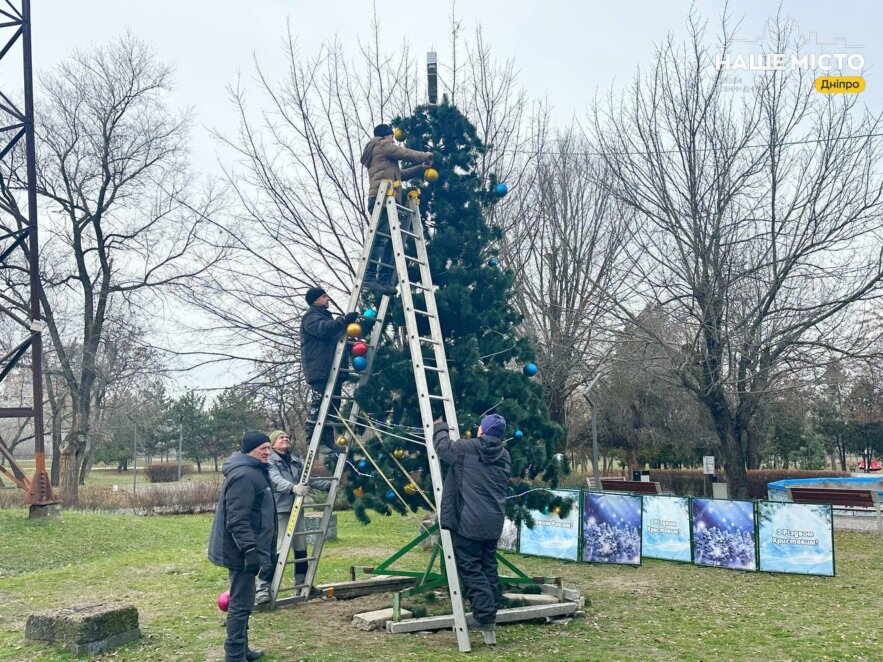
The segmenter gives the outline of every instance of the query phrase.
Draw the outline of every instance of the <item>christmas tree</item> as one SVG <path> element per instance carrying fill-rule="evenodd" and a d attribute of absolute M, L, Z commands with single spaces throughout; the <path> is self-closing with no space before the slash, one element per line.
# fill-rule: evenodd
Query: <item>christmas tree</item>
<path fill-rule="evenodd" d="M 506 191 L 493 177 L 484 182 L 477 173 L 477 158 L 486 150 L 469 121 L 454 105 L 419 106 L 411 117 L 395 120 L 394 126 L 405 133 L 408 148 L 433 152 L 437 181 L 414 180 L 407 185 L 421 187 L 421 217 L 429 239 L 427 247 L 441 324 L 461 433 L 465 438 L 476 434 L 482 416 L 495 411 L 507 420 L 507 445 L 512 461 L 512 482 L 508 513 L 513 519 L 531 522 L 527 509 L 554 510 L 565 517 L 573 503 L 536 487 L 536 478 L 555 488 L 561 471 L 567 471 L 565 455 L 555 452 L 565 431 L 550 420 L 540 384 L 525 373 L 522 367 L 534 360 L 533 348 L 520 329 L 521 318 L 510 302 L 513 274 L 498 265 L 494 244 L 500 237 L 500 230 L 487 224 L 484 214 Z M 354 448 L 346 495 L 360 521 L 368 522 L 368 508 L 384 514 L 428 507 L 432 492 L 409 350 L 400 333 L 390 330 L 374 360 L 373 375 L 356 393 L 363 412 L 370 412 L 369 426 L 384 434 L 366 444 L 367 454 L 358 445 Z M 389 312 L 395 331 L 405 328 L 400 302 L 397 298 Z M 364 325 L 363 336 L 371 333 L 370 325 Z M 366 299 L 367 308 L 375 302 Z"/>

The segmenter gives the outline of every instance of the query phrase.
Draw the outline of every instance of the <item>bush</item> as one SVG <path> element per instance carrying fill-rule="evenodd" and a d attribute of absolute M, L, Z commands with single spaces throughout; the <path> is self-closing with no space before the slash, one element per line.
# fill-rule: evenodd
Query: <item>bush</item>
<path fill-rule="evenodd" d="M 838 471 L 822 471 L 771 469 L 762 469 L 747 471 L 748 487 L 748 498 L 763 500 L 767 499 L 767 483 L 785 479 L 792 479 L 826 477 L 849 477 L 849 473 Z M 700 470 L 672 470 L 650 469 L 650 480 L 659 482 L 663 491 L 683 496 L 703 496 L 705 489 L 705 477 Z M 719 481 L 725 480 L 724 472 L 718 472 L 717 477 Z"/>
<path fill-rule="evenodd" d="M 145 470 L 148 478 L 153 483 L 163 483 L 178 481 L 178 465 L 175 463 L 155 463 L 147 466 Z M 184 476 L 191 472 L 191 467 L 188 465 L 181 465 L 181 475 Z"/>

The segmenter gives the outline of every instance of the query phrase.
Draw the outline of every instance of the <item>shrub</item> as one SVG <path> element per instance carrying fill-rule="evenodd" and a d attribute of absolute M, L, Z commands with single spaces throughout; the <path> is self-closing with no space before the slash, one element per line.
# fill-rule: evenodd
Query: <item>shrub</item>
<path fill-rule="evenodd" d="M 766 500 L 768 483 L 785 479 L 792 479 L 826 477 L 846 477 L 851 474 L 839 471 L 822 471 L 771 469 L 762 469 L 747 471 L 748 487 L 748 498 Z M 703 496 L 705 489 L 705 475 L 699 470 L 672 470 L 650 469 L 650 480 L 659 482 L 663 491 L 683 496 Z M 720 471 L 717 476 L 719 481 L 725 480 L 724 474 Z"/>
<path fill-rule="evenodd" d="M 173 482 L 178 480 L 178 465 L 175 463 L 155 463 L 147 466 L 145 470 L 149 480 L 153 483 L 160 483 Z M 181 475 L 183 476 L 191 472 L 190 465 L 181 465 Z"/>

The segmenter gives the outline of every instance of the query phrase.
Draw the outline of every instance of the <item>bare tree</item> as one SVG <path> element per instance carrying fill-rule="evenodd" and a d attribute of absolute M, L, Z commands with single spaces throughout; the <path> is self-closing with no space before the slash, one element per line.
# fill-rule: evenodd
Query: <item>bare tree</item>
<path fill-rule="evenodd" d="M 705 28 L 691 15 L 689 41 L 680 47 L 670 38 L 657 51 L 649 71 L 639 74 L 627 94 L 596 106 L 591 119 L 593 144 L 605 163 L 610 192 L 637 213 L 639 222 L 631 237 L 629 254 L 635 281 L 630 300 L 618 299 L 620 314 L 634 322 L 636 306 L 659 305 L 687 332 L 678 344 L 659 341 L 669 357 L 671 369 L 709 410 L 722 446 L 731 493 L 738 497 L 746 494 L 746 467 L 758 464 L 757 428 L 753 423 L 766 397 L 786 375 L 821 362 L 823 349 L 843 355 L 862 352 L 870 342 L 861 306 L 880 296 L 883 273 L 881 225 L 883 198 L 879 168 L 881 143 L 878 118 L 862 113 L 855 97 L 820 96 L 812 87 L 813 73 L 798 69 L 760 73 L 750 91 L 741 96 L 727 91 L 728 73 L 714 66 L 714 50 L 705 45 Z M 792 52 L 797 48 L 790 23 L 778 17 L 770 22 L 771 52 Z M 724 18 L 718 43 L 722 53 L 732 45 L 732 32 Z"/>
<path fill-rule="evenodd" d="M 204 217 L 213 212 L 211 196 L 197 202 L 191 195 L 192 180 L 186 160 L 187 120 L 167 108 L 165 97 L 171 85 L 171 69 L 156 60 L 149 47 L 128 35 L 108 45 L 76 54 L 41 79 L 42 92 L 37 119 L 38 141 L 38 188 L 44 204 L 43 309 L 51 344 L 70 399 L 71 421 L 60 448 L 60 482 L 62 494 L 75 501 L 80 474 L 86 460 L 96 401 L 102 390 L 99 356 L 110 326 L 115 325 L 111 310 L 121 317 L 157 310 L 162 289 L 197 275 L 224 251 L 203 242 Z"/>

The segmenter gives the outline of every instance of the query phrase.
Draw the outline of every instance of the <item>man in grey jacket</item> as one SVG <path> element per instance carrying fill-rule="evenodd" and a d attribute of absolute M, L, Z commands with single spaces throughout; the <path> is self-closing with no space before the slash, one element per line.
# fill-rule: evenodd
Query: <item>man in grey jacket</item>
<path fill-rule="evenodd" d="M 381 181 L 385 179 L 395 182 L 421 175 L 431 164 L 433 157 L 432 152 L 420 152 L 402 147 L 396 144 L 392 127 L 387 124 L 380 124 L 374 128 L 374 137 L 365 145 L 360 161 L 369 172 L 368 213 L 373 215 L 376 198 Z M 374 241 L 363 285 L 368 289 L 389 295 L 396 294 L 396 287 L 394 283 L 395 271 L 389 266 L 392 262 L 392 252 L 391 241 L 386 237 L 377 236 Z M 378 227 L 378 233 L 389 235 L 388 220 L 385 215 Z M 403 170 L 400 165 L 400 160 L 423 163 Z M 397 189 L 395 193 L 396 201 L 401 204 L 401 190 Z"/>
<path fill-rule="evenodd" d="M 445 477 L 440 516 L 440 527 L 451 531 L 457 570 L 485 643 L 494 645 L 499 582 L 496 554 L 496 544 L 501 534 L 505 516 L 505 504 L 512 460 L 502 441 L 507 423 L 502 416 L 492 414 L 482 419 L 476 439 L 450 440 L 448 425 L 441 421 L 436 422 L 434 430 L 434 445 L 439 458 L 449 466 Z"/>
<path fill-rule="evenodd" d="M 276 511 L 279 524 L 277 529 L 276 548 L 277 555 L 281 553 L 280 549 L 293 508 L 295 496 L 306 496 L 310 488 L 326 491 L 330 490 L 332 480 L 315 477 L 310 478 L 307 485 L 299 484 L 304 467 L 303 460 L 290 452 L 291 446 L 289 435 L 280 429 L 270 433 L 272 448 L 268 463 L 268 474 L 274 492 Z M 307 557 L 306 551 L 305 520 L 303 514 L 299 519 L 292 542 L 292 548 L 295 560 Z M 256 605 L 270 601 L 269 585 L 273 575 L 274 568 L 270 567 L 268 572 L 262 568 L 256 595 Z M 296 562 L 294 567 L 295 583 L 299 585 L 304 583 L 308 562 Z"/>
<path fill-rule="evenodd" d="M 248 622 L 255 600 L 255 578 L 264 560 L 273 554 L 277 525 L 275 505 L 268 475 L 268 461 L 270 453 L 270 439 L 265 433 L 251 430 L 243 436 L 240 452 L 234 453 L 224 464 L 222 470 L 225 478 L 212 523 L 207 556 L 211 562 L 228 569 L 230 580 L 230 598 L 226 621 L 225 662 L 253 661 L 263 657 L 263 651 L 251 651 L 248 646 Z"/>

